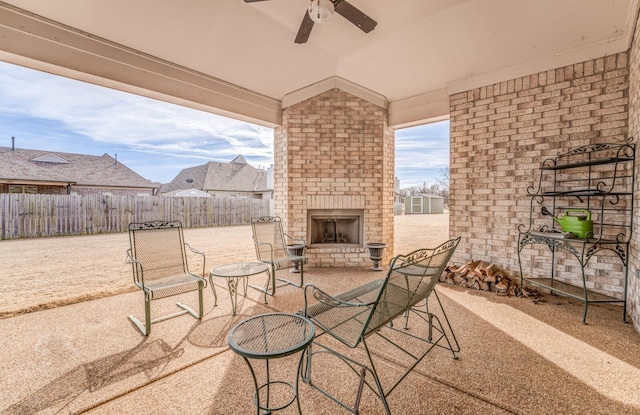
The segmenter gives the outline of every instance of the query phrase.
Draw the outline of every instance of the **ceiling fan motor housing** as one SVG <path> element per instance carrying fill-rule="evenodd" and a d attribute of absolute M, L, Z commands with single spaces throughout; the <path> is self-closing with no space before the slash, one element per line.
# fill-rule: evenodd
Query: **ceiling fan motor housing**
<path fill-rule="evenodd" d="M 311 0 L 309 5 L 308 12 L 309 16 L 313 22 L 317 23 L 321 23 L 325 22 L 329 20 L 333 17 L 334 11 L 334 3 L 330 0 Z"/>

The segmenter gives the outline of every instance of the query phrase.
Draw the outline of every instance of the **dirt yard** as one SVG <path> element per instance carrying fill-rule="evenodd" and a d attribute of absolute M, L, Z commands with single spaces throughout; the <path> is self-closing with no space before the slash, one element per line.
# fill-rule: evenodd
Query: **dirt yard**
<path fill-rule="evenodd" d="M 0 279 L 0 318 L 5 318 L 13 315 L 135 290 L 132 280 L 131 268 L 125 261 L 129 243 L 127 233 L 102 235 L 0 241 L 0 261 L 2 268 Z M 185 229 L 185 241 L 195 248 L 206 253 L 206 269 L 219 264 L 256 259 L 250 226 L 225 227 L 192 229 Z M 420 248 L 434 247 L 448 239 L 448 224 L 449 214 L 395 216 L 395 254 L 407 253 Z M 192 271 L 203 265 L 190 262 Z"/>

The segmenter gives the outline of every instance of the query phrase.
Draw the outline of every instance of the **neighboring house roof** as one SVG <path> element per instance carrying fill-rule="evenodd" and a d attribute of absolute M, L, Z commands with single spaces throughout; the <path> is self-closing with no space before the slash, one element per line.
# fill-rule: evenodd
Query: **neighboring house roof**
<path fill-rule="evenodd" d="M 169 184 L 163 184 L 161 193 L 168 193 L 183 189 L 187 186 L 207 192 L 224 191 L 234 192 L 238 191 L 243 192 L 263 192 L 268 191 L 267 186 L 267 175 L 265 169 L 258 169 L 248 164 L 243 155 L 239 155 L 231 161 L 227 163 L 219 162 L 209 162 L 205 164 L 185 169 L 183 169 Z"/>
<path fill-rule="evenodd" d="M 142 177 L 117 160 L 106 154 L 99 156 L 26 149 L 5 147 L 0 147 L 0 182 L 31 183 L 68 184 L 80 186 L 113 187 L 146 188 L 144 189 L 159 187 L 159 183 L 155 183 Z"/>

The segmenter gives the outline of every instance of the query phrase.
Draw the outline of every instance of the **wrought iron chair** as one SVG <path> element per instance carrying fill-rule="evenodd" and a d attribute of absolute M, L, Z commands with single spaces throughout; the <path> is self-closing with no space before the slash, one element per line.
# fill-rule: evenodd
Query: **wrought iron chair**
<path fill-rule="evenodd" d="M 454 336 L 454 345 L 449 338 L 453 333 L 439 298 L 437 303 L 441 309 L 439 315 L 444 315 L 445 328 L 438 315 L 414 307 L 429 297 L 459 242 L 460 238 L 452 239 L 433 249 L 421 249 L 406 255 L 399 255 L 392 259 L 385 278 L 373 281 L 344 293 L 333 296 L 313 285 L 305 286 L 305 307 L 299 313 L 310 319 L 320 331 L 309 350 L 303 380 L 350 412 L 357 414 L 362 391 L 366 384 L 381 401 L 387 415 L 391 413 L 386 398 L 427 354 L 438 346 L 451 352 L 453 359 L 460 349 Z M 338 358 L 360 377 L 353 406 L 338 399 L 335 394 L 344 392 L 339 390 L 330 392 L 323 386 L 319 386 L 312 376 L 312 359 L 319 353 L 327 353 Z M 390 345 L 399 350 L 408 362 L 402 374 L 391 386 L 384 390 L 373 360 L 369 341 L 372 334 L 384 340 L 385 347 Z M 398 317 L 415 312 L 419 313 L 426 325 L 413 327 L 411 331 L 394 327 L 393 322 Z M 326 345 L 333 339 L 352 349 L 362 346 L 367 359 L 358 359 L 347 355 L 347 351 L 340 351 L 340 344 Z M 366 379 L 367 372 L 373 377 L 374 385 Z M 329 336 L 328 342 L 320 343 L 321 336 Z M 380 355 L 385 350 L 372 350 Z M 332 390 L 337 385 L 331 385 Z"/>
<path fill-rule="evenodd" d="M 128 316 L 131 320 L 145 336 L 149 335 L 151 328 L 151 324 L 188 313 L 201 320 L 203 314 L 203 295 L 202 290 L 206 287 L 205 270 L 205 257 L 203 253 L 193 249 L 184 242 L 182 223 L 178 221 L 152 221 L 141 223 L 130 223 L 128 227 L 130 243 L 130 247 L 127 251 L 127 262 L 132 264 L 134 283 L 144 292 L 145 306 L 145 324 L 133 315 Z M 199 312 L 197 313 L 185 304 L 177 303 L 181 311 L 151 320 L 150 311 L 150 301 L 196 290 L 199 292 Z M 192 252 L 202 257 L 202 277 L 189 272 L 186 247 Z"/>
<path fill-rule="evenodd" d="M 291 284 L 298 287 L 302 287 L 304 283 L 304 265 L 308 260 L 306 256 L 306 244 L 304 239 L 293 238 L 284 232 L 280 217 L 264 216 L 266 217 L 255 217 L 251 219 L 252 229 L 257 258 L 258 260 L 271 266 L 271 291 L 267 288 L 254 287 L 271 295 L 275 294 L 276 288 L 284 285 Z M 291 273 L 300 273 L 300 283 L 294 282 L 288 279 L 276 277 L 276 271 L 282 269 L 291 269 Z M 276 279 L 284 283 L 276 285 Z"/>

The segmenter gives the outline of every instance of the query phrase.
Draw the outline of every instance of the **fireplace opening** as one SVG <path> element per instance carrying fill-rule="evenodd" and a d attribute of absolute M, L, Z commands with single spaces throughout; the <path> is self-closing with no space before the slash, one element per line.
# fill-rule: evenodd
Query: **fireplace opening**
<path fill-rule="evenodd" d="M 307 242 L 310 247 L 317 247 L 339 245 L 353 245 L 362 246 L 363 232 L 363 210 L 353 209 L 320 209 L 316 210 L 308 210 L 308 235 Z"/>

